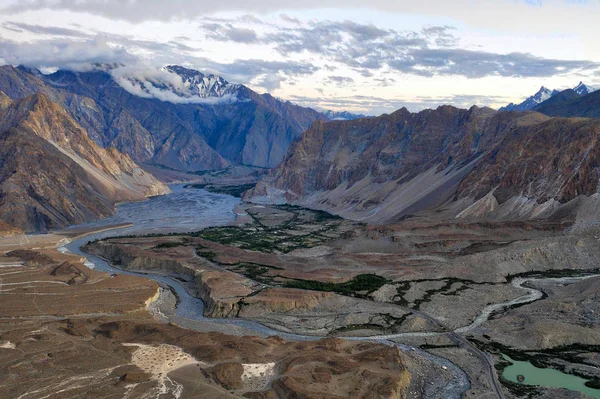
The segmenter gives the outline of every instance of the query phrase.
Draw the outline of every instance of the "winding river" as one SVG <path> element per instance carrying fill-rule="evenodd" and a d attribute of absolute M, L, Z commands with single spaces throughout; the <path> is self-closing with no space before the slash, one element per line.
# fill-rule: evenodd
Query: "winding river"
<path fill-rule="evenodd" d="M 240 203 L 239 199 L 226 195 L 210 193 L 199 189 L 187 189 L 180 185 L 171 186 L 172 194 L 153 198 L 143 202 L 124 204 L 118 207 L 115 215 L 97 222 L 72 227 L 72 228 L 91 227 L 98 228 L 130 222 L 132 226 L 90 234 L 59 247 L 59 251 L 72 253 L 87 258 L 86 265 L 101 271 L 133 275 L 140 275 L 156 281 L 162 286 L 169 286 L 177 295 L 179 299 L 174 315 L 168 315 L 169 320 L 184 327 L 204 331 L 217 330 L 225 324 L 232 333 L 257 335 L 264 337 L 276 335 L 288 340 L 297 341 L 315 340 L 323 337 L 309 336 L 278 331 L 256 322 L 240 319 L 212 319 L 203 316 L 204 305 L 201 300 L 189 294 L 184 284 L 175 277 L 155 274 L 134 272 L 115 268 L 99 257 L 82 252 L 81 247 L 90 241 L 113 236 L 140 234 L 196 231 L 203 228 L 228 224 L 235 220 L 234 207 Z M 357 337 L 343 337 L 343 339 L 369 341 L 396 346 L 401 350 L 417 353 L 428 360 L 449 371 L 453 378 L 444 386 L 436 391 L 427 393 L 429 397 L 450 398 L 460 398 L 470 387 L 470 382 L 465 372 L 449 360 L 433 355 L 418 348 L 397 343 L 390 340 L 404 337 L 427 336 L 443 334 L 438 332 L 424 333 L 406 333 Z M 524 295 L 510 301 L 487 306 L 470 325 L 456 329 L 453 333 L 464 333 L 478 327 L 488 319 L 492 313 L 505 307 L 532 302 L 541 298 L 543 292 L 523 285 L 531 279 L 513 279 L 513 285 L 526 291 Z M 556 282 L 573 282 L 594 276 L 547 279 Z"/>

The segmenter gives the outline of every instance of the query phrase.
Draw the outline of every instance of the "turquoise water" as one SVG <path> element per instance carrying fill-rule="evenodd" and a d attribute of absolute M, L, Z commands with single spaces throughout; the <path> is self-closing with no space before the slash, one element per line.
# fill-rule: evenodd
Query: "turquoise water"
<path fill-rule="evenodd" d="M 536 367 L 529 362 L 523 361 L 517 361 L 512 359 L 508 356 L 503 354 L 504 359 L 512 363 L 503 370 L 502 377 L 513 382 L 526 385 L 541 386 L 553 388 L 562 388 L 583 393 L 591 397 L 600 399 L 600 390 L 590 388 L 585 386 L 586 379 L 573 375 L 564 373 L 551 368 L 540 368 Z M 522 383 L 517 380 L 518 374 L 526 377 Z"/>

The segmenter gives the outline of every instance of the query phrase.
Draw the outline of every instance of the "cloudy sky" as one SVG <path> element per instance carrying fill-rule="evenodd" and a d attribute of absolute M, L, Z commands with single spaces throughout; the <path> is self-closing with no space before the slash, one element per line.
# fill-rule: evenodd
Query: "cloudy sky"
<path fill-rule="evenodd" d="M 210 1 L 196 0 L 0 0 L 0 64 L 22 64 L 49 72 L 59 67 L 85 71 L 91 63 L 117 62 L 149 68 L 178 64 L 217 74 L 234 83 L 243 83 L 260 92 L 269 92 L 275 96 L 315 108 L 357 111 L 372 114 L 390 112 L 403 106 L 415 111 L 447 103 L 467 107 L 473 104 L 498 107 L 534 94 L 542 84 L 551 88 L 573 87 L 580 81 L 600 87 L 600 44 L 597 21 L 600 17 L 600 0 L 422 0 L 418 1 L 296 0 Z"/>

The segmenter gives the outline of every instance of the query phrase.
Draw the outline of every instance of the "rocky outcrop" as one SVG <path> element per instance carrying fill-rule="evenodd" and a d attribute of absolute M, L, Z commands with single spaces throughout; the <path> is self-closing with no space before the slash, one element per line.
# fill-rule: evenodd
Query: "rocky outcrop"
<path fill-rule="evenodd" d="M 86 131 L 70 117 L 67 111 L 44 94 L 37 94 L 14 102 L 0 110 L 0 218 L 9 224 L 30 232 L 61 228 L 107 216 L 112 213 L 117 202 L 142 200 L 149 196 L 164 194 L 169 191 L 167 187 L 139 167 L 126 155 L 121 154 L 115 148 L 103 149 L 96 145 L 87 135 Z"/>
<path fill-rule="evenodd" d="M 0 92 L 0 110 L 4 108 L 6 108 L 12 103 L 12 99 L 6 95 L 6 94 L 1 91 Z"/>
<path fill-rule="evenodd" d="M 598 139 L 600 120 L 552 119 L 539 113 L 501 112 L 473 107 L 469 111 L 445 106 L 413 114 L 404 109 L 376 118 L 342 122 L 316 123 L 292 146 L 282 165 L 272 171 L 252 190 L 246 193 L 245 199 L 256 202 L 285 202 L 331 211 L 345 217 L 372 223 L 385 223 L 419 211 L 436 209 L 442 206 L 453 208 L 452 215 L 463 217 L 488 217 L 500 219 L 547 217 L 559 211 L 564 204 L 582 195 L 593 195 L 598 189 Z"/>
<path fill-rule="evenodd" d="M 187 256 L 175 256 L 168 254 L 162 255 L 150 250 L 144 249 L 129 245 L 118 244 L 104 241 L 89 243 L 85 248 L 86 251 L 103 257 L 113 264 L 124 269 L 136 271 L 147 271 L 166 274 L 174 274 L 185 277 L 191 281 L 196 289 L 195 295 L 204 301 L 205 306 L 204 311 L 205 316 L 218 318 L 238 316 L 241 306 L 241 299 L 255 292 L 256 283 L 232 272 L 216 270 L 200 258 Z"/>
<path fill-rule="evenodd" d="M 10 225 L 4 221 L 0 220 L 0 237 L 10 237 L 16 235 L 23 234 L 23 230 Z"/>

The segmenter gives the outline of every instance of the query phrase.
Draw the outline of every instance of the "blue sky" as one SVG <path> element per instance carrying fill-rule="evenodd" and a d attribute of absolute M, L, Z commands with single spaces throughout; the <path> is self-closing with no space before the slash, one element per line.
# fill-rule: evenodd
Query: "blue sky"
<path fill-rule="evenodd" d="M 403 106 L 415 111 L 447 103 L 467 107 L 473 104 L 498 107 L 531 95 L 542 85 L 552 88 L 574 87 L 580 80 L 600 87 L 600 45 L 597 39 L 597 23 L 600 13 L 600 1 L 570 1 L 472 0 L 374 1 L 336 0 L 281 1 L 257 0 L 252 2 L 175 0 L 169 3 L 159 0 L 38 0 L 20 1 L 4 0 L 0 6 L 0 63 L 23 64 L 49 71 L 56 68 L 87 69 L 92 62 L 122 62 L 142 68 L 156 68 L 168 64 L 180 64 L 221 75 L 232 82 L 246 84 L 260 92 L 267 91 L 278 97 L 322 109 L 342 109 L 376 114 L 392 111 Z"/>

